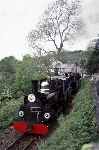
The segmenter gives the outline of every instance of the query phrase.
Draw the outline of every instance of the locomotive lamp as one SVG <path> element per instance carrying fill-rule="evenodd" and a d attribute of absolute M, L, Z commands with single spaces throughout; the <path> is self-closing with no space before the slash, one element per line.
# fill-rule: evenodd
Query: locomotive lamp
<path fill-rule="evenodd" d="M 44 113 L 44 117 L 45 119 L 49 119 L 51 117 L 50 113 Z"/>
<path fill-rule="evenodd" d="M 24 116 L 24 111 L 19 111 L 19 116 L 22 117 Z"/>
<path fill-rule="evenodd" d="M 36 98 L 34 94 L 29 94 L 28 97 L 28 101 L 31 102 L 35 102 Z"/>

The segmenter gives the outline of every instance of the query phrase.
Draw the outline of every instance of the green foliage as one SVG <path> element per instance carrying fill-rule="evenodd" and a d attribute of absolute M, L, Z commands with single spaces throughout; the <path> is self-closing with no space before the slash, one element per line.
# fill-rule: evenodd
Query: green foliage
<path fill-rule="evenodd" d="M 38 146 L 39 150 L 80 150 L 82 145 L 91 141 L 96 137 L 95 120 L 95 113 L 93 101 L 91 93 L 91 86 L 90 82 L 87 81 L 86 83 L 83 83 L 83 86 L 76 96 L 74 100 L 74 102 L 75 102 L 73 111 L 67 116 L 64 118 L 60 117 L 59 119 L 59 123 L 60 125 L 56 130 L 52 136 L 47 139 L 47 141 L 43 142 L 39 145 Z"/>
<path fill-rule="evenodd" d="M 30 57 L 25 57 L 24 56 L 23 61 L 22 61 L 17 64 L 17 68 L 16 71 L 17 69 L 16 74 L 16 86 L 18 89 L 19 90 L 24 91 L 29 89 L 30 87 L 31 89 L 31 80 L 33 73 L 32 66 L 33 68 L 32 63 L 32 58 Z"/>
<path fill-rule="evenodd" d="M 45 75 L 41 73 L 43 72 L 40 72 L 39 66 L 34 61 L 32 57 L 28 55 L 27 55 L 23 57 L 23 61 L 22 61 L 17 64 L 16 79 L 16 86 L 18 89 L 19 90 L 24 92 L 25 94 L 31 91 L 32 89 L 31 80 L 34 80 L 39 79 Z"/>
<path fill-rule="evenodd" d="M 7 127 L 15 118 L 15 117 L 19 115 L 17 113 L 20 106 L 23 102 L 23 98 L 21 97 L 20 99 L 14 100 L 16 99 L 11 99 L 9 103 L 9 100 L 8 102 L 6 98 L 6 102 L 0 105 L 0 131 Z"/>
<path fill-rule="evenodd" d="M 0 97 L 0 98 L 5 97 L 8 95 L 12 96 L 13 94 L 13 92 L 15 81 L 16 68 L 17 60 L 12 56 L 8 57 L 6 57 L 0 61 L 0 95 L 3 95 L 1 96 Z"/>
<path fill-rule="evenodd" d="M 87 65 L 87 69 L 90 74 L 95 73 L 97 73 L 99 69 L 99 49 L 94 49 L 89 57 Z"/>
<path fill-rule="evenodd" d="M 15 73 L 16 71 L 16 66 L 15 68 L 17 60 L 12 56 L 8 56 L 10 57 L 5 57 L 5 58 L 1 60 L 0 65 L 0 72 L 2 72 Z"/>
<path fill-rule="evenodd" d="M 60 57 L 62 62 L 65 63 L 76 63 L 82 66 L 85 66 L 86 63 L 89 55 L 90 55 L 91 52 L 89 51 L 84 51 L 78 50 L 80 51 L 71 51 L 73 52 L 69 51 L 62 51 L 60 55 L 62 55 Z"/>
<path fill-rule="evenodd" d="M 80 59 L 82 51 L 76 51 L 72 52 L 68 51 L 62 51 L 60 55 L 62 55 L 60 57 L 62 62 L 65 63 L 77 63 L 75 62 L 80 63 Z"/>
<path fill-rule="evenodd" d="M 82 148 L 81 150 L 92 150 L 93 149 L 93 145 L 91 144 L 85 144 Z"/>

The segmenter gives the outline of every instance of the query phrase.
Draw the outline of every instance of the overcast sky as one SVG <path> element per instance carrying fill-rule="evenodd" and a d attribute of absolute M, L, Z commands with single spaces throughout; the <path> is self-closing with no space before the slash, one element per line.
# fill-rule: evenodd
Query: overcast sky
<path fill-rule="evenodd" d="M 5 57 L 6 56 L 14 55 L 15 57 L 20 59 L 24 55 L 27 53 L 31 53 L 31 50 L 27 47 L 28 44 L 26 40 L 26 37 L 29 32 L 32 28 L 36 26 L 37 22 L 38 22 L 40 17 L 43 13 L 43 12 L 47 7 L 48 3 L 52 0 L 8 0 L 0 0 L 0 59 Z M 97 0 L 82 0 L 82 17 L 84 21 L 85 25 L 85 31 L 82 36 L 79 36 L 79 37 L 75 43 L 75 45 L 69 46 L 66 48 L 76 49 L 78 46 L 78 49 L 84 49 L 89 39 L 94 37 L 97 35 L 99 26 L 99 1 Z"/>

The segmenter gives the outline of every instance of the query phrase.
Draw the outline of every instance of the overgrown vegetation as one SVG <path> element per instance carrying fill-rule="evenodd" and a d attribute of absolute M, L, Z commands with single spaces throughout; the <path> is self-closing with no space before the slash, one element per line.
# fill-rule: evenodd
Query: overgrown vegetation
<path fill-rule="evenodd" d="M 89 57 L 87 65 L 87 69 L 90 74 L 93 74 L 99 72 L 98 69 L 99 71 L 99 49 L 94 49 Z"/>
<path fill-rule="evenodd" d="M 59 123 L 60 125 L 56 130 L 53 135 L 48 138 L 47 141 L 42 142 L 40 145 L 38 145 L 39 150 L 80 150 L 82 145 L 85 143 L 89 143 L 91 141 L 95 140 L 96 136 L 96 129 L 95 112 L 93 100 L 91 92 L 91 83 L 88 81 L 83 81 L 82 84 L 82 86 L 80 90 L 76 96 L 74 100 L 74 107 L 72 112 L 67 116 L 63 118 L 62 115 L 59 119 Z"/>
<path fill-rule="evenodd" d="M 1 105 L 0 106 L 0 132 L 4 129 L 15 119 L 17 119 L 18 113 L 17 115 L 18 111 L 18 110 L 20 106 L 23 102 L 23 98 L 21 97 L 20 99 L 14 100 L 16 99 L 11 99 L 10 101 L 6 99 L 6 102 Z"/>
<path fill-rule="evenodd" d="M 99 36 L 97 36 L 97 38 L 93 40 L 89 43 L 89 48 L 88 46 L 87 50 L 90 51 L 90 55 L 88 56 L 88 60 L 86 65 L 87 71 L 90 75 L 91 74 L 98 73 L 99 71 L 98 72 L 99 68 Z"/>

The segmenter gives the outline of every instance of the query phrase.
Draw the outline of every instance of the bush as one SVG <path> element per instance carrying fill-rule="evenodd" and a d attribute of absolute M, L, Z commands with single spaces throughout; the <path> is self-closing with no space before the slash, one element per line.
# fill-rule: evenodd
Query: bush
<path fill-rule="evenodd" d="M 0 107 L 0 129 L 1 131 L 7 127 L 14 119 L 18 116 L 17 111 L 22 103 L 23 102 L 23 98 L 19 99 L 16 99 L 18 100 L 13 99 L 9 101 L 6 101 L 6 103 L 3 103 Z"/>
<path fill-rule="evenodd" d="M 39 150 L 80 150 L 82 145 L 85 143 L 89 143 L 89 142 L 94 140 L 96 136 L 96 128 L 95 113 L 93 101 L 91 93 L 91 85 L 89 81 L 87 81 L 82 83 L 82 86 L 80 90 L 76 96 L 74 100 L 74 107 L 72 112 L 67 116 L 63 118 L 62 115 L 59 119 L 59 123 L 60 125 L 56 130 L 52 136 L 47 139 L 47 141 L 42 141 L 42 142 L 38 147 Z"/>

